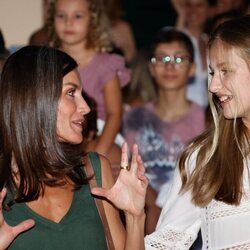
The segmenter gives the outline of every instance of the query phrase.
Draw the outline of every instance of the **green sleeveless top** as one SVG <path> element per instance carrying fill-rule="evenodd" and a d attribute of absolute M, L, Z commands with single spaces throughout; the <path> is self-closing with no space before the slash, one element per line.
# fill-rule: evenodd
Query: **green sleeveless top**
<path fill-rule="evenodd" d="M 4 211 L 4 217 L 8 224 L 15 225 L 24 220 L 31 218 L 35 220 L 35 226 L 31 229 L 17 236 L 8 249 L 23 250 L 31 249 L 34 250 L 76 250 L 80 249 L 89 250 L 107 250 L 107 246 L 103 226 L 94 199 L 91 195 L 89 185 L 84 185 L 78 190 L 74 192 L 73 200 L 69 210 L 59 223 L 56 223 L 41 216 L 33 211 L 25 203 L 13 204 L 11 211 Z M 98 154 L 93 152 L 89 154 L 90 159 L 95 172 L 97 182 L 101 187 L 101 169 L 100 160 Z"/>

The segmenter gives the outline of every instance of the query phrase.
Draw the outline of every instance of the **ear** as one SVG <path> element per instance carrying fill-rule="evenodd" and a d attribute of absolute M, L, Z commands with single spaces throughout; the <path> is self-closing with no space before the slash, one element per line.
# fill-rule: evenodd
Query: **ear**
<path fill-rule="evenodd" d="M 155 70 L 153 65 L 151 64 L 153 63 L 148 63 L 148 68 L 151 75 L 153 78 L 155 75 Z"/>
<path fill-rule="evenodd" d="M 189 73 L 189 77 L 193 77 L 195 73 L 196 69 L 196 64 L 193 62 L 190 66 Z"/>

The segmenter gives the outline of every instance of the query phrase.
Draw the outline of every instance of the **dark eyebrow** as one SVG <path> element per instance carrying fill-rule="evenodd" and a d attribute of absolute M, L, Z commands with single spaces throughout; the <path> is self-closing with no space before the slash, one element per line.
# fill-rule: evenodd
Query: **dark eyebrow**
<path fill-rule="evenodd" d="M 74 83 L 70 82 L 65 82 L 67 83 L 63 83 L 63 86 L 71 86 L 77 89 L 80 89 L 80 86 Z"/>
<path fill-rule="evenodd" d="M 214 70 L 213 69 L 211 65 L 208 66 L 210 70 Z"/>

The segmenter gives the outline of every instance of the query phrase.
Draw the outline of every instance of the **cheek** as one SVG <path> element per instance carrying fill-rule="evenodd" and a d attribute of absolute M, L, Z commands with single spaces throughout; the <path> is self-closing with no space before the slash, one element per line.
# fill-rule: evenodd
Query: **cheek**
<path fill-rule="evenodd" d="M 164 71 L 164 67 L 154 67 L 153 69 L 152 67 L 151 73 L 154 78 L 158 78 L 161 77 L 161 76 Z"/>
<path fill-rule="evenodd" d="M 62 26 L 62 22 L 61 22 L 58 20 L 54 22 L 54 28 L 56 32 L 59 32 L 60 31 Z"/>
<path fill-rule="evenodd" d="M 68 107 L 67 106 L 63 106 L 65 107 L 58 108 L 57 119 L 57 126 L 58 128 L 63 126 L 63 125 L 67 120 L 69 116 L 70 111 Z"/>

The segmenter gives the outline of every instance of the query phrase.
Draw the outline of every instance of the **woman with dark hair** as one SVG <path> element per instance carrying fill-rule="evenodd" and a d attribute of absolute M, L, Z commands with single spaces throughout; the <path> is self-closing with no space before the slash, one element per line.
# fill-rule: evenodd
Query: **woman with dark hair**
<path fill-rule="evenodd" d="M 127 166 L 126 145 L 123 146 L 122 163 L 123 168 L 114 186 L 110 165 L 106 158 L 97 154 L 86 155 L 81 151 L 80 144 L 83 139 L 82 132 L 85 120 L 84 116 L 89 112 L 89 108 L 82 96 L 82 89 L 78 74 L 76 70 L 77 66 L 76 62 L 64 52 L 51 48 L 36 46 L 28 46 L 21 49 L 9 57 L 3 69 L 0 85 L 0 174 L 1 204 L 6 194 L 0 218 L 0 249 L 75 249 L 107 249 L 104 230 L 94 199 L 90 192 L 89 182 L 94 178 L 105 188 L 109 189 L 109 198 L 113 204 L 104 200 L 102 202 L 113 241 L 115 249 L 131 249 L 135 230 L 142 231 L 144 220 L 144 199 L 147 181 L 143 174 L 144 169 L 136 145 L 133 149 L 133 158 L 130 172 Z M 120 220 L 118 212 L 113 203 L 125 211 L 129 230 L 126 239 L 124 229 Z M 128 199 L 137 201 L 128 210 L 124 204 Z M 94 175 L 89 175 L 86 171 L 90 164 L 94 167 Z M 138 221 L 135 226 L 131 226 L 131 221 Z M 137 193 L 130 192 L 134 187 Z M 141 248 L 136 244 L 136 249 Z"/>

